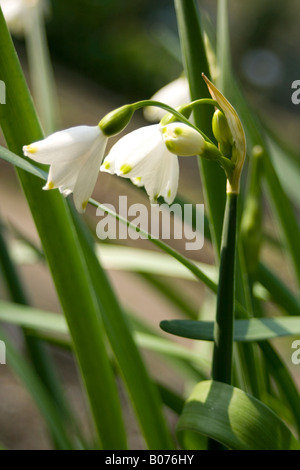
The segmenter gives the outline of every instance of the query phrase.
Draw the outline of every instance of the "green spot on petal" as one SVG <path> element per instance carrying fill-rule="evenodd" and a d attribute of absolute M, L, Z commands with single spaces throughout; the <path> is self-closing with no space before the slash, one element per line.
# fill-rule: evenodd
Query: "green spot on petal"
<path fill-rule="evenodd" d="M 172 153 L 174 152 L 174 142 L 173 142 L 169 140 L 168 140 L 164 142 L 166 143 L 165 144 L 168 150 Z"/>
<path fill-rule="evenodd" d="M 167 193 L 167 197 L 170 198 L 171 196 L 171 189 L 169 189 Z"/>
<path fill-rule="evenodd" d="M 132 167 L 131 166 L 127 164 L 123 164 L 120 168 L 120 172 L 125 175 L 126 174 L 127 174 L 132 171 Z"/>
<path fill-rule="evenodd" d="M 83 202 L 82 205 L 82 209 L 85 210 L 87 206 L 88 202 L 88 200 L 87 200 Z"/>
<path fill-rule="evenodd" d="M 110 167 L 110 162 L 106 161 L 103 162 L 103 167 L 108 170 Z"/>
<path fill-rule="evenodd" d="M 183 130 L 180 128 L 178 127 L 174 129 L 174 132 L 176 136 L 179 136 L 183 134 Z"/>

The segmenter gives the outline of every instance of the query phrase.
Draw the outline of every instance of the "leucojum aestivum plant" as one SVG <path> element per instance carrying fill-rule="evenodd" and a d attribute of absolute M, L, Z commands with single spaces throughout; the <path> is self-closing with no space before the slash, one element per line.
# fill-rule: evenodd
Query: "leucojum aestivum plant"
<path fill-rule="evenodd" d="M 12 302 L 0 301 L 0 321 L 20 326 L 25 342 L 27 360 L 17 349 L 2 327 L 0 331 L 1 343 L 5 348 L 7 362 L 30 392 L 46 423 L 53 449 L 128 450 L 128 433 L 117 381 L 125 386 L 144 440 L 144 448 L 151 450 L 208 449 L 279 450 L 300 449 L 300 397 L 294 380 L 270 340 L 277 337 L 300 334 L 299 299 L 283 281 L 265 265 L 260 255 L 263 241 L 262 185 L 266 182 L 274 213 L 282 228 L 283 240 L 298 282 L 300 277 L 299 228 L 289 199 L 273 166 L 263 132 L 240 95 L 231 94 L 236 86 L 229 64 L 226 0 L 218 1 L 217 50 L 203 39 L 198 9 L 195 1 L 176 0 L 175 4 L 185 75 L 150 99 L 124 105 L 108 113 L 94 126 L 82 125 L 52 132 L 51 109 L 45 112 L 48 136 L 43 133 L 2 13 L 0 13 L 0 77 L 6 85 L 6 105 L 1 108 L 0 121 L 7 148 L 0 147 L 0 158 L 14 164 L 44 250 L 41 255 L 47 261 L 63 313 L 59 315 L 33 308 L 20 279 L 15 261 L 7 244 L 4 224 L 0 224 L 0 263 Z M 108 173 L 128 180 L 146 193 L 152 206 L 158 206 L 160 202 L 184 204 L 178 192 L 180 158 L 197 158 L 204 192 L 207 224 L 206 238 L 213 246 L 215 261 L 212 273 L 208 266 L 194 262 L 143 228 L 91 198 L 97 181 Z M 128 247 L 127 265 L 130 270 L 134 260 L 136 271 L 163 294 L 171 306 L 179 308 L 185 318 L 160 322 L 163 337 L 128 312 L 116 294 L 102 264 L 101 253 L 105 252 L 105 246 L 95 242 L 83 215 L 88 205 L 104 211 L 147 239 L 163 252 L 150 254 L 152 258 L 158 255 L 156 266 L 148 264 L 144 251 Z M 76 415 L 69 405 L 47 347 L 48 343 L 73 350 L 93 418 L 93 439 L 87 438 L 80 429 Z M 163 271 L 174 277 L 178 265 L 195 280 L 206 286 L 217 298 L 210 309 L 211 321 L 203 321 L 183 293 L 160 281 Z M 154 378 L 141 352 L 144 348 L 160 355 L 186 382 L 187 396 Z M 211 357 L 207 360 L 199 352 L 173 341 L 172 335 L 212 344 Z M 139 109 L 155 122 L 127 133 L 125 129 Z M 266 317 L 263 298 L 256 291 L 258 283 L 283 315 Z M 163 404 L 176 414 L 176 436 L 165 415 Z M 22 19 L 43 2 L 23 1 Z M 115 255 L 119 262 L 123 252 L 112 246 Z M 46 87 L 45 107 L 52 101 Z M 118 138 L 107 152 L 108 142 L 111 137 Z M 173 101 L 173 93 L 165 93 L 174 86 L 178 87 Z M 41 28 L 43 16 L 34 16 Z M 34 42 L 27 27 L 28 41 Z"/>

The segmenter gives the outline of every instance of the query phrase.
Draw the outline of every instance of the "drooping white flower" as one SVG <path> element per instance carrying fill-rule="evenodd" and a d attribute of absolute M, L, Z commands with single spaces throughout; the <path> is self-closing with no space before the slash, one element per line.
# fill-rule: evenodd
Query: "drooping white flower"
<path fill-rule="evenodd" d="M 26 156 L 39 163 L 50 165 L 49 173 L 47 182 L 43 189 L 47 190 L 57 188 L 65 197 L 73 192 L 74 204 L 79 213 L 83 213 L 95 186 L 100 166 L 103 159 L 108 137 L 100 130 L 99 126 L 80 126 L 57 132 L 42 140 L 23 147 L 23 151 Z"/>
<path fill-rule="evenodd" d="M 8 27 L 12 33 L 18 36 L 22 36 L 28 24 L 28 15 L 30 15 L 30 9 L 39 7 L 43 12 L 47 12 L 48 6 L 45 0 L 0 0 L 0 5 L 4 16 L 7 23 Z"/>
<path fill-rule="evenodd" d="M 202 145 L 204 141 L 201 135 L 196 131 L 187 125 L 178 122 L 163 126 L 156 124 L 140 128 L 122 137 L 112 148 L 104 160 L 100 170 L 106 172 L 130 179 L 135 184 L 139 186 L 144 186 L 152 204 L 156 203 L 159 196 L 162 196 L 168 204 L 172 203 L 177 192 L 179 176 L 179 166 L 177 154 L 185 156 L 193 155 L 202 152 Z M 183 133 L 187 133 L 185 139 Z M 168 151 L 168 142 L 170 146 Z M 191 147 L 191 139 L 193 143 Z"/>

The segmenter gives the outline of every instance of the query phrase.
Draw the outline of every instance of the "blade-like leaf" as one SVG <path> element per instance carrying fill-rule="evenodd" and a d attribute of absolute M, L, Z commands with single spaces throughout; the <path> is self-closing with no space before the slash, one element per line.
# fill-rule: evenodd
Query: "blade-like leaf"
<path fill-rule="evenodd" d="M 234 325 L 234 341 L 239 342 L 244 342 L 263 341 L 279 337 L 300 335 L 300 317 L 277 317 L 275 318 L 253 318 L 246 320 L 235 320 Z M 197 340 L 213 341 L 213 335 L 214 323 L 207 321 L 181 320 L 165 320 L 160 323 L 160 327 L 165 331 L 174 335 Z"/>
<path fill-rule="evenodd" d="M 42 334 L 54 339 L 58 337 L 63 337 L 68 344 L 70 344 L 69 331 L 66 321 L 63 315 L 58 314 L 37 309 L 32 307 L 0 300 L 0 321 L 3 322 L 27 328 L 34 334 Z M 143 348 L 169 357 L 178 358 L 182 360 L 191 362 L 199 367 L 207 374 L 210 366 L 209 362 L 201 357 L 198 352 L 179 344 L 173 342 L 167 339 L 157 336 L 157 334 L 140 331 L 134 331 L 133 338 L 138 345 Z"/>
<path fill-rule="evenodd" d="M 94 420 L 101 444 L 104 448 L 127 449 L 127 440 L 119 397 L 114 375 L 106 350 L 105 337 L 93 288 L 90 282 L 89 274 L 71 218 L 68 205 L 58 191 L 43 191 L 40 179 L 24 170 L 18 169 L 17 172 L 35 222 L 62 306 L 68 322 L 76 354 L 91 407 Z M 18 59 L 1 10 L 0 11 L 0 61 L 1 79 L 6 83 L 7 103 L 0 115 L 1 126 L 8 148 L 15 153 L 21 155 L 23 145 L 42 139 L 43 135 Z"/>
<path fill-rule="evenodd" d="M 185 449 L 197 449 L 202 447 L 202 436 L 204 435 L 221 443 L 232 450 L 300 450 L 300 444 L 280 418 L 269 408 L 260 401 L 238 389 L 226 384 L 209 380 L 201 382 L 196 386 L 186 403 L 177 426 L 177 435 L 181 446 Z M 200 437 L 200 445 L 197 444 Z"/>
<path fill-rule="evenodd" d="M 7 149 L 1 146 L 0 147 L 0 158 L 27 172 L 31 173 L 33 175 L 45 180 L 47 179 L 47 172 L 39 168 L 23 158 L 20 157 L 14 153 Z"/>

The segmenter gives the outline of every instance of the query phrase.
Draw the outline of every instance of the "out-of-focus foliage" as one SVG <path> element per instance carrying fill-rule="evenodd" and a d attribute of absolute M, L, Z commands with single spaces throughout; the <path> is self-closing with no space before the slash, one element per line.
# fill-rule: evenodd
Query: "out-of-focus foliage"
<path fill-rule="evenodd" d="M 157 88 L 181 72 L 180 63 L 163 50 L 155 35 L 155 27 L 166 20 L 172 28 L 176 26 L 175 18 L 171 0 L 136 1 L 110 0 L 52 0 L 52 12 L 48 22 L 47 29 L 51 50 L 59 59 L 84 73 L 95 80 L 120 92 L 138 95 L 145 94 L 149 95 L 155 92 Z"/>

